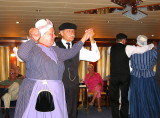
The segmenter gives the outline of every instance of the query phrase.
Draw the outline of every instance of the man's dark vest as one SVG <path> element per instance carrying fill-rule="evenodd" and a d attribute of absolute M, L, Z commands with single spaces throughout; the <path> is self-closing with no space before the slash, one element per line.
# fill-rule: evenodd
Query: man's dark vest
<path fill-rule="evenodd" d="M 129 59 L 127 55 L 126 54 L 126 50 L 125 52 L 126 45 L 120 44 L 122 43 L 117 43 L 117 44 L 111 47 L 110 58 L 111 63 L 111 67 L 110 69 L 111 75 L 114 74 L 130 74 L 129 63 Z"/>
<path fill-rule="evenodd" d="M 68 60 L 64 61 L 65 69 L 64 74 L 63 72 L 63 77 L 62 81 L 63 81 L 65 87 L 71 87 L 75 85 L 78 85 L 79 83 L 78 69 L 79 63 L 79 52 L 77 55 L 72 58 Z M 61 41 L 57 41 L 59 42 L 56 42 L 56 44 L 58 47 L 66 49 L 66 48 Z"/>

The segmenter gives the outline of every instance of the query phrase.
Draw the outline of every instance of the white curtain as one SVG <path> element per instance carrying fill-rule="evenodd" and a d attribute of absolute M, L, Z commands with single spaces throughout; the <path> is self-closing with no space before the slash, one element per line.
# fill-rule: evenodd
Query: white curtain
<path fill-rule="evenodd" d="M 20 73 L 25 76 L 25 62 L 20 62 L 17 58 L 17 66 L 21 67 L 20 68 Z M 18 46 L 17 48 L 19 48 Z"/>
<path fill-rule="evenodd" d="M 7 46 L 3 46 L 1 47 L 0 48 L 0 81 L 6 80 L 7 79 L 9 75 L 10 63 L 10 48 Z"/>
<path fill-rule="evenodd" d="M 107 51 L 108 47 L 99 47 L 99 49 L 101 57 L 98 61 L 97 64 L 97 72 L 101 74 L 100 75 L 102 76 L 103 79 L 107 78 L 105 77 L 110 75 L 110 57 L 111 56 L 107 55 Z"/>
<path fill-rule="evenodd" d="M 108 55 L 107 54 L 108 47 L 99 47 L 100 54 L 101 58 L 97 61 L 97 72 L 101 74 L 99 75 L 101 75 L 103 79 L 107 79 L 105 78 L 110 75 L 110 56 Z M 89 63 L 89 62 L 84 61 L 80 61 L 79 70 L 79 75 L 80 79 L 84 80 L 84 78 L 87 73 L 87 67 Z M 90 49 L 90 47 L 85 47 L 88 49 Z"/>
<path fill-rule="evenodd" d="M 110 57 L 111 56 L 107 55 L 107 51 L 108 47 L 99 47 L 99 49 L 101 57 L 97 62 L 97 72 L 103 77 L 101 78 L 105 79 L 107 75 L 108 77 L 110 74 Z M 10 51 L 9 47 L 0 47 L 0 81 L 4 80 L 8 78 L 8 75 L 10 67 Z M 89 63 L 90 62 L 84 61 L 80 61 L 79 68 L 79 78 L 83 81 L 85 76 L 87 73 L 87 67 Z M 17 60 L 16 64 L 21 68 L 21 74 L 24 75 L 25 75 L 25 63 L 23 62 L 21 62 Z M 85 47 L 86 49 L 90 49 L 90 47 Z"/>

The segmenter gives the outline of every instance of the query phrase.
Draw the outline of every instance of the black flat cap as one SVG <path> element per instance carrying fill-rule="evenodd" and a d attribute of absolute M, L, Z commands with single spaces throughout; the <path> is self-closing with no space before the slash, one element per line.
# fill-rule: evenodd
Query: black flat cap
<path fill-rule="evenodd" d="M 116 35 L 116 39 L 121 39 L 119 40 L 123 39 L 127 39 L 127 35 L 122 33 L 120 33 Z"/>
<path fill-rule="evenodd" d="M 59 26 L 59 30 L 70 29 L 77 29 L 77 26 L 75 24 L 69 23 L 64 23 Z"/>

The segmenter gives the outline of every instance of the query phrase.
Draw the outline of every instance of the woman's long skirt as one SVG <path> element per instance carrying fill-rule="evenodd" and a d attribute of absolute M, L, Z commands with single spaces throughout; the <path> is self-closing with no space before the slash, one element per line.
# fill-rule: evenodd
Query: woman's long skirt
<path fill-rule="evenodd" d="M 23 79 L 25 80 L 22 84 L 21 89 L 19 93 L 19 96 L 17 101 L 16 110 L 14 118 L 68 118 L 67 107 L 66 109 L 65 93 L 63 84 L 61 80 L 49 80 L 45 81 L 41 80 L 34 81 L 33 79 Z M 47 90 L 51 93 L 53 97 L 53 101 L 55 108 L 53 111 L 47 112 L 41 112 L 36 110 L 35 108 L 37 100 L 38 95 L 41 90 Z M 32 86 L 33 84 L 33 88 Z"/>
<path fill-rule="evenodd" d="M 160 89 L 158 85 L 156 83 L 155 77 L 143 78 L 138 78 L 132 75 L 131 79 L 130 88 L 130 101 L 129 99 L 130 105 L 130 118 L 160 118 Z"/>

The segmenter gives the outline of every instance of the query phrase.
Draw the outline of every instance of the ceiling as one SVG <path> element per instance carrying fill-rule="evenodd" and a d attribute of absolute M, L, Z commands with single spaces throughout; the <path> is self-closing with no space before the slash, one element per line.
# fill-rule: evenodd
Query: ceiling
<path fill-rule="evenodd" d="M 74 14 L 75 11 L 83 11 L 83 10 L 99 8 L 104 7 L 120 7 L 114 3 L 109 0 L 0 0 L 0 37 L 26 37 L 30 28 L 33 27 L 37 19 L 46 18 L 50 19 L 54 24 L 58 36 L 58 27 L 61 23 L 68 22 L 76 23 L 78 27 L 76 39 L 82 37 L 83 33 L 85 29 L 91 27 L 95 28 L 96 35 L 94 36 L 97 38 L 114 38 L 116 34 L 121 32 L 127 34 L 129 38 L 135 39 L 139 34 L 143 34 L 152 39 L 160 39 L 160 11 L 143 11 L 149 15 L 141 20 L 135 21 L 126 17 L 122 15 L 122 12 L 111 13 L 103 14 Z M 160 0 L 143 0 L 143 3 L 140 5 L 160 4 Z M 19 24 L 15 23 L 19 20 Z"/>

